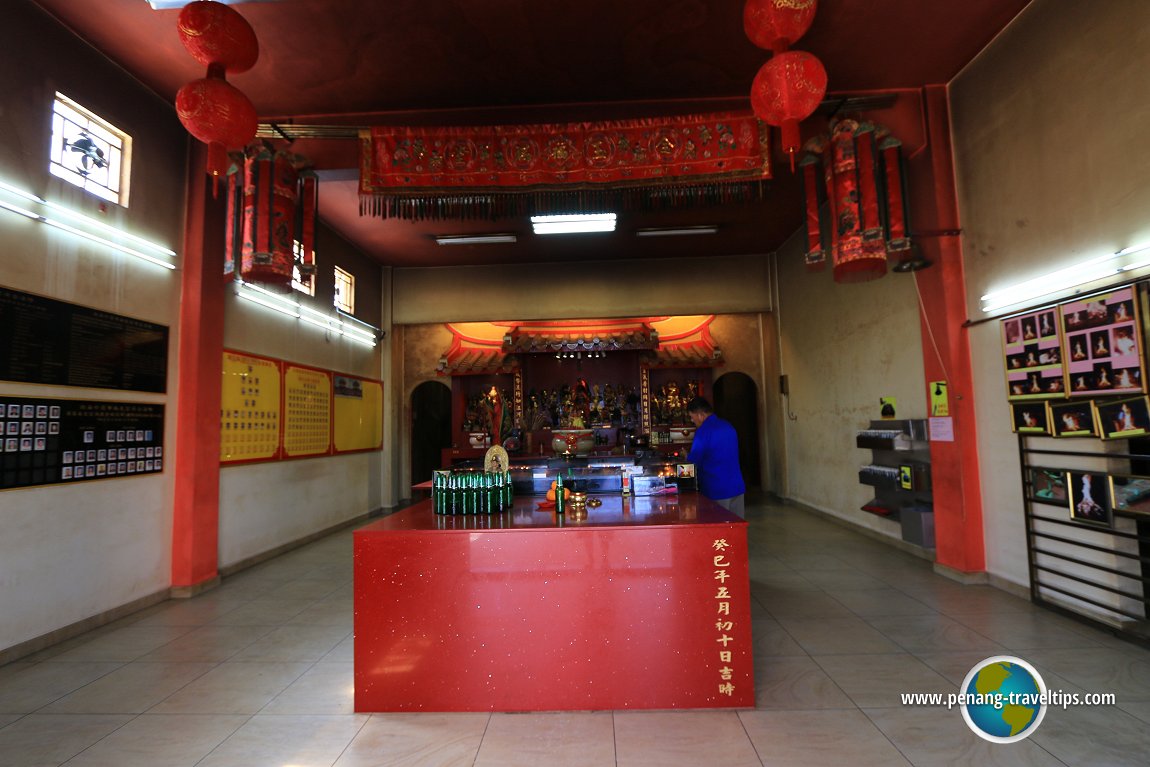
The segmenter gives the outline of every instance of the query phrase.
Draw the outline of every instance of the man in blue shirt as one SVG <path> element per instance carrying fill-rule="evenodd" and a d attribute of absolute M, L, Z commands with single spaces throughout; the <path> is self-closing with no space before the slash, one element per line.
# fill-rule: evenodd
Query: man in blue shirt
<path fill-rule="evenodd" d="M 745 485 L 740 471 L 737 433 L 731 424 L 715 415 L 710 404 L 705 398 L 695 397 L 687 405 L 688 416 L 697 429 L 687 459 L 695 465 L 699 489 L 701 494 L 745 519 L 744 501 Z"/>

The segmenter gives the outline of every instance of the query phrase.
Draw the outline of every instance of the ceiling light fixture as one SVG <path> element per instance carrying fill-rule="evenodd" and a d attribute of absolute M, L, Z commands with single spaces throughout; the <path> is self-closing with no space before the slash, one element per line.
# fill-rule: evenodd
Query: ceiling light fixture
<path fill-rule="evenodd" d="M 458 235 L 444 235 L 435 237 L 435 241 L 440 245 L 496 244 L 501 243 L 513 243 L 517 242 L 517 235 L 508 233 L 500 234 Z"/>
<path fill-rule="evenodd" d="M 541 235 L 582 233 L 605 232 L 614 232 L 616 225 L 616 213 L 598 213 L 594 214 L 568 214 L 531 216 L 534 234 Z"/>
<path fill-rule="evenodd" d="M 1039 299 L 1055 298 L 1072 291 L 1077 294 L 1086 286 L 1122 273 L 1150 266 L 1150 260 L 1146 257 L 1135 259 L 1129 257 L 1150 250 L 1150 243 L 1126 248 L 1112 254 L 1103 255 L 1009 287 L 991 292 L 981 297 L 982 312 L 989 312 L 1035 302 Z"/>
<path fill-rule="evenodd" d="M 677 236 L 702 235 L 716 234 L 718 230 L 717 225 L 698 225 L 696 226 L 657 228 L 645 228 L 636 230 L 635 235 L 640 237 Z"/>

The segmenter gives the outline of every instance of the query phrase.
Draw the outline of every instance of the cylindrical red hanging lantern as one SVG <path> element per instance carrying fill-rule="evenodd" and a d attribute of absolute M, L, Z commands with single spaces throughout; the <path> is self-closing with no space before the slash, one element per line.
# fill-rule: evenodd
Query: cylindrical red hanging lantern
<path fill-rule="evenodd" d="M 906 202 L 905 178 L 900 141 L 888 135 L 879 143 L 885 175 L 888 249 L 893 252 L 910 250 L 911 244 L 907 229 L 908 214 Z"/>
<path fill-rule="evenodd" d="M 251 26 L 238 12 L 226 5 L 212 0 L 197 0 L 184 7 L 180 12 L 177 23 L 179 35 L 184 46 L 195 59 L 205 66 L 220 65 L 229 73 L 234 74 L 250 70 L 258 58 L 259 51 L 257 38 Z"/>
<path fill-rule="evenodd" d="M 860 203 L 859 160 L 856 133 L 860 125 L 854 120 L 840 120 L 832 125 L 828 151 L 831 157 L 824 161 L 832 218 L 831 222 L 833 243 L 832 252 L 834 264 L 833 274 L 836 282 L 860 282 L 880 277 L 886 273 L 885 249 L 881 235 L 877 240 L 863 241 L 863 207 Z"/>
<path fill-rule="evenodd" d="M 227 150 L 243 148 L 255 135 L 258 125 L 255 109 L 245 95 L 222 79 L 210 77 L 192 81 L 181 88 L 176 97 L 176 112 L 182 124 L 197 139 L 209 145 L 208 172 L 215 177 L 225 174 L 228 168 Z"/>
<path fill-rule="evenodd" d="M 803 171 L 803 186 L 805 195 L 807 248 L 804 259 L 806 267 L 811 271 L 822 271 L 826 261 L 826 254 L 822 244 L 820 214 L 818 196 L 818 180 L 816 170 L 817 159 L 809 154 L 800 164 Z"/>
<path fill-rule="evenodd" d="M 747 36 L 756 46 L 778 54 L 784 52 L 810 28 L 817 8 L 817 0 L 746 0 L 743 17 L 744 29 Z"/>
<path fill-rule="evenodd" d="M 820 61 L 812 54 L 802 51 L 788 51 L 772 57 L 759 71 L 753 81 L 751 92 L 751 105 L 757 117 L 771 125 L 780 127 L 782 131 L 782 147 L 789 156 L 794 170 L 795 156 L 801 145 L 799 122 L 812 114 L 824 97 L 827 85 L 827 74 Z"/>
<path fill-rule="evenodd" d="M 318 213 L 318 177 L 313 169 L 299 171 L 299 185 L 296 230 L 302 251 L 298 266 L 302 277 L 309 278 L 315 274 L 315 230 Z"/>
<path fill-rule="evenodd" d="M 261 152 L 245 159 L 242 208 L 242 242 L 239 261 L 240 273 L 244 280 L 264 283 L 274 287 L 290 289 L 293 275 L 296 208 L 298 195 L 297 172 L 286 153 Z"/>

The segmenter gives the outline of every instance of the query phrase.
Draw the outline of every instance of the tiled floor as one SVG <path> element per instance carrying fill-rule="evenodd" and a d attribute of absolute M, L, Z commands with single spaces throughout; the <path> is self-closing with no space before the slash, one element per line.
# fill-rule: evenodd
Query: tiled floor
<path fill-rule="evenodd" d="M 192 600 L 168 602 L 0 669 L 0 767 L 319 767 L 377 767 L 401 765 L 692 767 L 1016 765 L 1146 766 L 1150 761 L 1150 653 L 988 587 L 958 585 L 934 574 L 927 563 L 795 509 L 755 504 L 749 508 L 757 709 L 730 711 L 356 715 L 352 710 L 352 576 L 350 531 L 341 532 L 225 581 L 221 587 Z M 900 706 L 899 692 L 954 692 L 974 663 L 995 654 L 1018 655 L 1038 668 L 1051 690 L 1116 693 L 1117 706 L 1050 710 L 1035 735 L 1017 744 L 993 745 L 973 736 L 956 709 Z"/>

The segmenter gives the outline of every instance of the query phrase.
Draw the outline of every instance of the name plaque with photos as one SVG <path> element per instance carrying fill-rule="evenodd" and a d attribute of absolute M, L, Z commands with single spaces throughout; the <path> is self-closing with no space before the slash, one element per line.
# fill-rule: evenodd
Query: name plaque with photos
<path fill-rule="evenodd" d="M 163 471 L 164 453 L 163 444 L 164 406 L 156 404 L 0 396 L 0 490 L 158 473 Z"/>
<path fill-rule="evenodd" d="M 0 379 L 24 383 L 164 393 L 166 389 L 169 332 L 166 326 L 6 288 L 0 286 L 0 326 L 6 330 L 0 334 Z"/>

